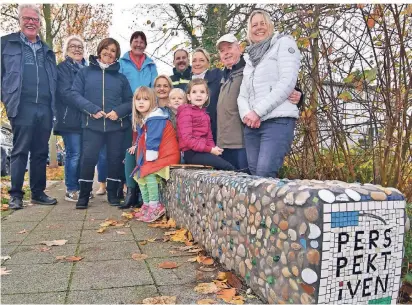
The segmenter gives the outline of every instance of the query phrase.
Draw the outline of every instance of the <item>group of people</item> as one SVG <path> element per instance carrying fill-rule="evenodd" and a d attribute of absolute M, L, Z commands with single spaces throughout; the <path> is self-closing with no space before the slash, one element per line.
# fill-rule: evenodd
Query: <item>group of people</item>
<path fill-rule="evenodd" d="M 19 5 L 20 32 L 2 37 L 2 96 L 13 131 L 13 148 L 11 156 L 11 185 L 9 208 L 22 209 L 22 187 L 29 150 L 30 154 L 30 185 L 33 203 L 52 205 L 58 202 L 45 194 L 48 142 L 55 117 L 54 130 L 62 135 L 67 154 L 65 167 L 66 199 L 76 202 L 76 209 L 87 208 L 92 192 L 94 169 L 103 150 L 107 159 L 107 196 L 109 204 L 123 208 L 142 206 L 136 217 L 145 222 L 153 222 L 165 213 L 165 207 L 159 200 L 158 182 L 161 178 L 168 179 L 170 165 L 180 163 L 208 165 L 221 170 L 235 170 L 266 177 L 276 177 L 286 155 L 290 150 L 302 95 L 299 89 L 295 88 L 300 64 L 300 52 L 292 36 L 275 33 L 273 23 L 266 12 L 257 9 L 250 15 L 247 26 L 247 37 L 250 44 L 243 55 L 237 38 L 231 34 L 223 35 L 215 45 L 225 69 L 210 69 L 210 54 L 200 47 L 192 52 L 192 65 L 189 65 L 189 53 L 183 49 L 175 50 L 173 76 L 158 75 L 155 63 L 145 52 L 148 40 L 142 31 L 134 32 L 130 39 L 130 50 L 121 57 L 120 45 L 114 38 L 105 38 L 98 45 L 96 55 L 91 55 L 87 64 L 85 57 L 85 43 L 78 35 L 67 38 L 63 48 L 65 60 L 56 66 L 55 55 L 39 37 L 40 13 L 36 5 Z M 123 183 L 127 186 L 126 196 L 122 203 Z"/>

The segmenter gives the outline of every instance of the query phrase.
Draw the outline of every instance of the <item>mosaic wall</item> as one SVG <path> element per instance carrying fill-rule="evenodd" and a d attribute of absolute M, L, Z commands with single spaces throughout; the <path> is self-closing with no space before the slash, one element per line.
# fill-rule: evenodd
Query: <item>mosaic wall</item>
<path fill-rule="evenodd" d="M 270 303 L 347 303 L 372 304 L 395 303 L 400 283 L 400 270 L 403 252 L 403 233 L 408 229 L 409 221 L 405 222 L 405 203 L 403 195 L 395 189 L 371 185 L 350 184 L 338 181 L 290 180 L 269 179 L 230 172 L 206 170 L 189 170 L 177 169 L 172 171 L 169 182 L 162 186 L 161 197 L 167 206 L 168 214 L 176 220 L 178 225 L 188 228 L 199 243 L 228 269 L 240 275 L 255 292 Z"/>

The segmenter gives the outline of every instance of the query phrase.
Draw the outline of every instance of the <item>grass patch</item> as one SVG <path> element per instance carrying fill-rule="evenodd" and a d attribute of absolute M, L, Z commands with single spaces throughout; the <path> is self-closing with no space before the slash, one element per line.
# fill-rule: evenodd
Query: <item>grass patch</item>
<path fill-rule="evenodd" d="M 402 280 L 404 281 L 412 284 L 412 233 L 410 229 L 408 232 L 405 232 L 405 236 L 404 245 L 405 251 L 403 261 L 403 270 L 402 275 L 403 273 Z M 412 218 L 412 203 L 407 203 L 406 208 L 406 217 Z"/>

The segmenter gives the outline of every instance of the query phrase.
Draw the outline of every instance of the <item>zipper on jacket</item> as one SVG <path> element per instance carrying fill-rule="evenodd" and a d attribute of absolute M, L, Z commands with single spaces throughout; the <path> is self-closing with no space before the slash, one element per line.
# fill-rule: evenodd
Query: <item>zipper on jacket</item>
<path fill-rule="evenodd" d="M 86 126 L 88 126 L 89 120 L 89 116 L 87 116 L 86 119 Z"/>
<path fill-rule="evenodd" d="M 122 118 L 120 119 L 121 127 L 123 127 L 123 125 Z"/>
<path fill-rule="evenodd" d="M 63 124 L 65 124 L 65 119 L 67 115 L 68 111 L 68 106 L 66 106 L 66 108 L 63 118 Z"/>
<path fill-rule="evenodd" d="M 36 103 L 38 103 L 39 87 L 39 73 L 38 68 L 37 55 L 37 51 L 32 50 L 34 53 L 34 59 L 36 63 L 36 70 L 37 82 L 36 99 Z"/>
<path fill-rule="evenodd" d="M 103 112 L 105 112 L 104 106 L 105 104 L 105 93 L 104 95 L 105 91 L 105 69 L 102 70 L 103 76 Z M 104 116 L 104 131 L 106 131 L 106 119 Z"/>

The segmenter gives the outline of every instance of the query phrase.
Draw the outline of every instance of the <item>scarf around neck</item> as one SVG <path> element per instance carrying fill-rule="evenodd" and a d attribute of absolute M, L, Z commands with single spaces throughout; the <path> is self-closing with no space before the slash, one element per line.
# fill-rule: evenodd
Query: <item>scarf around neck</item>
<path fill-rule="evenodd" d="M 249 59 L 251 60 L 253 67 L 255 67 L 259 64 L 263 57 L 266 52 L 267 52 L 271 45 L 271 41 L 274 35 L 274 33 L 267 38 L 257 43 L 251 44 L 251 45 L 247 47 L 245 51 L 249 54 Z"/>
<path fill-rule="evenodd" d="M 106 69 L 111 65 L 115 63 L 115 62 L 111 64 L 108 64 L 102 63 L 98 58 L 97 61 L 101 69 L 104 69 L 102 70 Z"/>
<path fill-rule="evenodd" d="M 204 79 L 206 72 L 207 74 L 208 69 L 205 70 L 205 71 L 199 74 L 194 74 L 192 75 L 192 79 L 196 79 L 199 78 Z"/>

